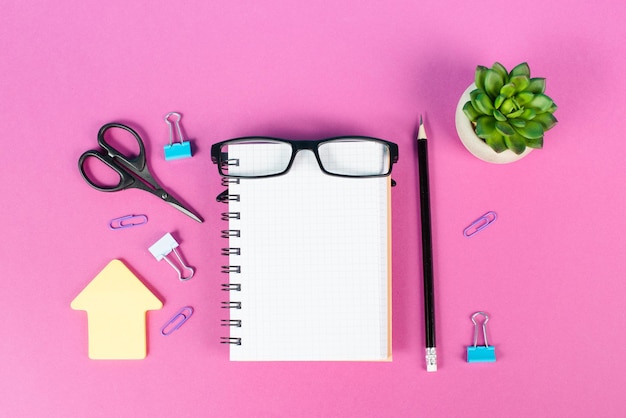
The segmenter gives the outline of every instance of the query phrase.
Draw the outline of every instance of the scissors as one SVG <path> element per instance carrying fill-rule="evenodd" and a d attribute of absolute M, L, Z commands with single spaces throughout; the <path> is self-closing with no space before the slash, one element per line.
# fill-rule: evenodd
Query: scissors
<path fill-rule="evenodd" d="M 203 223 L 202 218 L 192 210 L 184 206 L 159 185 L 155 180 L 147 167 L 144 143 L 140 136 L 131 127 L 118 123 L 108 123 L 101 127 L 98 133 L 98 143 L 102 150 L 88 150 L 81 155 L 78 161 L 78 165 L 82 176 L 89 185 L 100 192 L 115 192 L 135 188 L 151 193 L 198 222 Z M 106 142 L 105 137 L 106 131 L 114 128 L 122 129 L 132 134 L 139 146 L 139 155 L 133 158 L 128 157 Z M 92 157 L 97 159 L 117 173 L 120 177 L 118 185 L 108 186 L 100 185 L 93 181 L 85 171 L 85 161 Z"/>

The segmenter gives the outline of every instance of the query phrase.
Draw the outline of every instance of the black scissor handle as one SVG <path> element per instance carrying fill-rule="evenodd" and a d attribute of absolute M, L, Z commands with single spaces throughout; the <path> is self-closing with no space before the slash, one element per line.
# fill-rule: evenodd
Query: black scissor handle
<path fill-rule="evenodd" d="M 98 144 L 107 152 L 109 157 L 111 157 L 130 170 L 138 174 L 143 172 L 146 165 L 146 159 L 144 143 L 138 133 L 130 127 L 120 123 L 113 122 L 105 124 L 101 127 L 98 133 Z M 106 131 L 113 128 L 117 128 L 122 129 L 130 133 L 136 140 L 139 146 L 139 154 L 134 158 L 130 158 L 122 153 L 106 141 L 105 136 Z"/>
<path fill-rule="evenodd" d="M 116 165 L 112 157 L 94 150 L 90 150 L 83 153 L 78 160 L 78 164 L 81 175 L 90 186 L 97 190 L 104 192 L 113 192 L 123 190 L 129 188 L 135 183 L 135 179 Z M 89 158 L 96 158 L 117 173 L 120 179 L 117 185 L 107 186 L 101 185 L 91 179 L 85 170 L 85 161 Z"/>

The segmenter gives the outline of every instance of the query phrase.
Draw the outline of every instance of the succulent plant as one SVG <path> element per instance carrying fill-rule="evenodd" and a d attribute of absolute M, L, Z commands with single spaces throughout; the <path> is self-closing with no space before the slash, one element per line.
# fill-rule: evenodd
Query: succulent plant
<path fill-rule="evenodd" d="M 477 88 L 470 93 L 471 100 L 466 103 L 463 108 L 464 113 L 472 123 L 477 136 L 484 140 L 493 150 L 499 153 L 507 149 L 511 150 L 517 154 L 521 154 L 527 147 L 534 148 L 542 148 L 544 133 L 555 125 L 557 121 L 553 114 L 557 107 L 551 98 L 544 94 L 546 83 L 545 78 L 530 78 L 530 69 L 527 63 L 521 63 L 508 72 L 502 64 L 495 62 L 491 68 L 477 66 L 475 76 L 475 84 Z"/>

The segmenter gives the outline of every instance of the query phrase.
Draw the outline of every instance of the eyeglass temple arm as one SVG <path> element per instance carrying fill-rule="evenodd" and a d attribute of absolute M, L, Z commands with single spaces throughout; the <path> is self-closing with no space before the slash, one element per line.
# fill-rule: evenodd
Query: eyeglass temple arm
<path fill-rule="evenodd" d="M 221 143 L 217 143 L 212 145 L 211 150 L 211 157 L 212 163 L 217 164 L 219 163 L 220 151 L 221 147 Z"/>

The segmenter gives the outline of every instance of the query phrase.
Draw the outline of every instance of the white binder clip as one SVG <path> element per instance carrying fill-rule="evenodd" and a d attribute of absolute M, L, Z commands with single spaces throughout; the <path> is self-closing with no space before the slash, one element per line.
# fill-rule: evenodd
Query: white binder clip
<path fill-rule="evenodd" d="M 186 265 L 176 249 L 179 245 L 177 241 L 172 236 L 170 233 L 167 233 L 148 249 L 158 262 L 164 259 L 177 273 L 180 281 L 186 281 L 192 278 L 195 272 L 195 270 L 191 267 Z M 168 255 L 173 252 L 174 253 L 183 269 L 189 271 L 190 273 L 187 277 L 183 277 L 182 271 L 168 257 Z"/>

